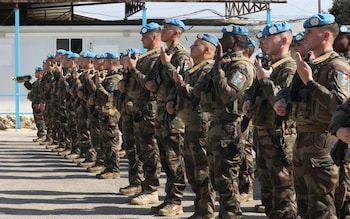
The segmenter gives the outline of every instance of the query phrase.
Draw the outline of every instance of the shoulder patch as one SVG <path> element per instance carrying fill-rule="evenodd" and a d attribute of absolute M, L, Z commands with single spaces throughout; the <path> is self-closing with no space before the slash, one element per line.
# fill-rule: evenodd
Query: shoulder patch
<path fill-rule="evenodd" d="M 232 84 L 238 88 L 239 88 L 239 89 L 243 87 L 244 83 L 247 79 L 245 75 L 239 72 L 236 72 L 233 77 L 232 80 Z"/>
<path fill-rule="evenodd" d="M 344 90 L 349 91 L 349 77 L 348 75 L 341 72 L 340 73 L 339 71 L 337 76 L 339 84 Z"/>
<path fill-rule="evenodd" d="M 190 60 L 182 60 L 181 62 L 181 66 L 182 70 L 181 68 L 182 72 L 183 72 L 187 71 L 190 67 L 191 63 Z"/>
<path fill-rule="evenodd" d="M 113 85 L 114 85 L 113 81 L 109 80 L 107 83 L 106 88 L 106 90 L 110 92 L 113 91 Z"/>

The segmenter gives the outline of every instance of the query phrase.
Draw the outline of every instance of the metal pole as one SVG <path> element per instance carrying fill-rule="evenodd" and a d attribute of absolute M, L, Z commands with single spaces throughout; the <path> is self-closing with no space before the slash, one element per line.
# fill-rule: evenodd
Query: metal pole
<path fill-rule="evenodd" d="M 267 13 L 266 24 L 270 24 L 271 22 L 271 9 L 269 9 L 271 8 L 267 9 Z"/>
<path fill-rule="evenodd" d="M 321 0 L 318 0 L 318 13 L 321 13 Z"/>
<path fill-rule="evenodd" d="M 19 28 L 20 22 L 19 9 L 17 4 L 15 10 L 14 8 L 15 16 L 15 73 L 16 77 L 19 76 L 20 68 L 20 64 L 19 66 L 20 61 L 19 50 L 20 52 L 19 37 Z M 18 130 L 20 123 L 19 108 L 19 104 L 20 90 L 19 83 L 15 83 L 15 111 L 16 131 Z"/>
<path fill-rule="evenodd" d="M 147 9 L 145 6 L 142 10 L 142 26 L 145 26 L 147 23 Z M 146 50 L 143 46 L 142 44 L 142 51 L 145 52 Z"/>

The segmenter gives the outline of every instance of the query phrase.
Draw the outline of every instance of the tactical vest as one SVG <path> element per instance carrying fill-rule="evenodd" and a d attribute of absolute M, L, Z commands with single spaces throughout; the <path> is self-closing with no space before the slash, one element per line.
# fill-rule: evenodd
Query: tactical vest
<path fill-rule="evenodd" d="M 292 100 L 292 104 L 291 108 L 290 117 L 294 120 L 299 124 L 323 124 L 327 126 L 331 120 L 332 114 L 318 101 L 314 98 L 312 98 L 308 90 L 305 88 L 304 90 L 299 89 L 304 92 L 299 92 L 299 98 Z M 321 85 L 326 87 L 330 92 L 332 88 L 329 85 L 329 78 L 331 76 L 327 73 L 334 71 L 334 61 L 341 58 L 336 52 L 332 51 L 327 53 L 326 53 L 315 59 L 311 62 L 311 67 L 313 71 L 313 77 L 315 81 Z M 348 71 L 343 73 L 349 73 Z M 307 95 L 306 98 L 303 96 Z M 327 104 L 326 102 L 322 104 Z"/>

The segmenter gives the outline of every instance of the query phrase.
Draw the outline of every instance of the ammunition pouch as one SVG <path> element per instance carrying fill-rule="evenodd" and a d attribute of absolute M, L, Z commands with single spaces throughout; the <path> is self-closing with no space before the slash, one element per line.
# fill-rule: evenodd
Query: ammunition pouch
<path fill-rule="evenodd" d="M 33 96 L 32 92 L 28 92 L 27 97 L 28 100 L 33 101 Z"/>
<path fill-rule="evenodd" d="M 332 114 L 327 111 L 323 106 L 316 101 L 313 101 L 312 105 L 310 102 L 292 102 L 291 109 L 291 119 L 292 119 L 297 122 L 301 122 L 308 123 L 312 122 L 315 123 L 328 124 L 331 119 L 332 115 Z"/>
<path fill-rule="evenodd" d="M 349 162 L 350 160 L 350 150 L 348 150 L 348 147 L 346 143 L 340 140 L 338 140 L 333 147 L 331 151 L 331 156 L 336 165 L 340 166 L 341 165 L 345 162 Z"/>
<path fill-rule="evenodd" d="M 141 110 L 137 110 L 139 111 L 134 112 L 133 117 L 133 121 L 136 123 L 143 121 L 144 118 L 143 113 Z"/>
<path fill-rule="evenodd" d="M 272 135 L 271 138 L 272 143 L 278 146 L 278 150 L 280 157 L 280 161 L 283 163 L 284 167 L 287 167 L 292 165 L 292 160 L 288 158 L 286 150 L 286 145 L 285 140 L 283 136 L 284 135 Z"/>

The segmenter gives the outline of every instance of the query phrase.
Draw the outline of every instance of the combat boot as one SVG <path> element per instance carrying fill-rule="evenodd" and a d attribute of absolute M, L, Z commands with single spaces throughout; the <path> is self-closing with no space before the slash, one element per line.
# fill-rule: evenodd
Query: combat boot
<path fill-rule="evenodd" d="M 178 204 L 168 203 L 168 204 L 159 210 L 158 215 L 163 216 L 173 216 L 181 214 L 183 214 L 183 208 L 182 204 Z"/>
<path fill-rule="evenodd" d="M 153 204 L 157 204 L 159 202 L 158 193 L 159 192 L 155 191 L 153 192 L 142 192 L 138 194 L 134 197 L 131 199 L 130 203 L 136 205 L 142 205 Z"/>
<path fill-rule="evenodd" d="M 33 139 L 33 142 L 41 142 L 45 141 L 46 137 L 44 136 L 43 136 Z"/>
<path fill-rule="evenodd" d="M 46 149 L 50 149 L 51 150 L 59 147 L 59 145 L 57 144 L 48 144 L 44 147 L 46 147 Z"/>
<path fill-rule="evenodd" d="M 64 156 L 71 154 L 71 150 L 67 149 L 65 150 L 57 153 L 59 154 L 57 155 Z"/>
<path fill-rule="evenodd" d="M 104 171 L 105 170 L 105 166 L 103 165 L 95 165 L 95 166 L 87 168 L 87 171 L 93 173 L 100 173 Z"/>
<path fill-rule="evenodd" d="M 254 206 L 255 212 L 260 213 L 265 213 L 265 206 L 263 205 L 256 205 Z"/>
<path fill-rule="evenodd" d="M 73 159 L 72 162 L 75 163 L 79 164 L 84 162 L 86 159 L 82 157 L 78 157 L 80 158 Z"/>
<path fill-rule="evenodd" d="M 165 201 L 160 204 L 156 206 L 152 206 L 151 208 L 151 212 L 154 214 L 158 214 L 159 210 L 166 206 L 167 204 Z"/>
<path fill-rule="evenodd" d="M 85 161 L 83 162 L 78 164 L 78 166 L 82 167 L 83 168 L 88 168 L 93 166 L 97 163 L 93 161 Z"/>
<path fill-rule="evenodd" d="M 71 160 L 76 159 L 80 157 L 80 155 L 76 153 L 72 153 L 70 154 L 65 156 L 66 159 Z"/>
<path fill-rule="evenodd" d="M 103 172 L 105 173 L 98 174 L 95 176 L 99 179 L 113 179 L 120 178 L 120 173 L 118 172 Z"/>
<path fill-rule="evenodd" d="M 120 188 L 119 192 L 123 195 L 132 196 L 141 192 L 142 190 L 142 189 L 141 185 L 129 185 L 123 188 Z"/>

